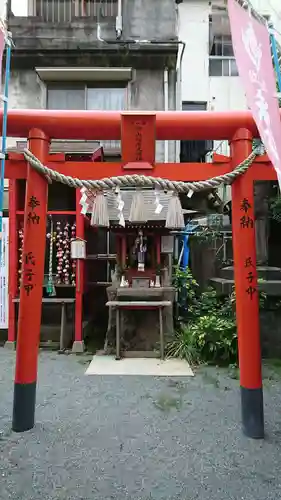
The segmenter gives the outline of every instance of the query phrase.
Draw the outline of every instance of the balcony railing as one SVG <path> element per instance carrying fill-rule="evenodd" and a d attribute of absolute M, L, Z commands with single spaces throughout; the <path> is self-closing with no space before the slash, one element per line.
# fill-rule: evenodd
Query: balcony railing
<path fill-rule="evenodd" d="M 118 4 L 117 0 L 29 0 L 28 17 L 35 17 L 47 23 L 70 23 L 76 20 L 85 18 L 92 19 L 94 18 L 102 21 L 103 18 L 113 18 L 117 16 Z"/>

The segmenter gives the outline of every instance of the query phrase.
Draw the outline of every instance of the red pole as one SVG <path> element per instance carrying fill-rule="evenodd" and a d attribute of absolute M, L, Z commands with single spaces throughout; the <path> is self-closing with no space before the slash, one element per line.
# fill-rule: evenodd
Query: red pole
<path fill-rule="evenodd" d="M 14 349 L 15 348 L 16 334 L 16 325 L 15 304 L 12 300 L 16 298 L 17 291 L 17 282 L 18 274 L 17 276 L 18 264 L 18 250 L 17 246 L 18 242 L 17 233 L 17 218 L 16 214 L 17 206 L 17 192 L 18 180 L 10 180 L 9 183 L 9 285 L 8 283 L 9 291 L 9 311 L 8 334 L 8 339 L 4 346 Z"/>
<path fill-rule="evenodd" d="M 75 316 L 75 338 L 72 350 L 76 353 L 80 353 L 84 351 L 83 333 L 82 328 L 83 306 L 84 280 L 84 260 L 78 258 L 76 268 L 76 275 Z M 76 189 L 76 237 L 85 240 L 85 234 L 84 217 L 81 213 L 81 209 L 80 202 L 81 196 L 80 189 Z"/>
<path fill-rule="evenodd" d="M 46 179 L 28 165 L 25 204 L 22 280 L 20 290 L 20 298 L 17 342 L 13 416 L 12 429 L 17 432 L 22 432 L 33 428 L 34 424 L 36 395 L 38 352 L 40 338 L 41 312 L 45 256 L 46 230 L 47 202 L 48 185 Z M 32 129 L 29 134 L 29 149 L 39 160 L 45 163 L 48 156 L 49 142 L 44 133 L 37 129 Z"/>
<path fill-rule="evenodd" d="M 8 111 L 8 136 L 15 137 L 26 137 L 31 127 L 41 128 L 53 139 L 75 139 L 92 140 L 97 137 L 101 140 L 118 140 L 121 136 L 121 128 L 122 115 L 129 115 L 125 112 L 121 113 L 117 111 L 90 111 L 29 109 L 29 110 L 17 109 Z M 258 133 L 251 111 L 227 111 L 223 112 L 207 111 L 158 111 L 154 113 L 156 117 L 155 134 L 157 140 L 204 140 L 207 136 L 215 140 L 229 140 L 240 127 L 247 127 L 255 137 Z M 130 114 L 137 119 L 149 115 L 148 111 L 138 111 Z M 0 110 L 0 124 L 3 116 L 3 110 Z"/>
<path fill-rule="evenodd" d="M 264 438 L 264 420 L 260 339 L 259 316 L 259 299 L 256 260 L 254 209 L 254 194 L 253 183 L 249 175 L 245 174 L 232 183 L 232 220 L 235 284 L 236 296 L 236 312 L 238 336 L 240 379 L 242 415 L 242 426 L 244 434 L 249 437 L 259 439 Z M 231 150 L 233 168 L 246 158 L 252 152 L 252 136 L 248 130 L 240 129 L 232 139 Z"/>

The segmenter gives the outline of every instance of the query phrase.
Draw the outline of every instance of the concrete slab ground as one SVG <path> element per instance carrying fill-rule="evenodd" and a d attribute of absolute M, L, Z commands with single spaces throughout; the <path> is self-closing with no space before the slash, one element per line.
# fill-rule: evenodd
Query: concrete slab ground
<path fill-rule="evenodd" d="M 193 376 L 193 372 L 188 363 L 182 360 L 174 359 L 169 359 L 162 361 L 158 359 L 148 358 L 126 358 L 116 361 L 114 356 L 94 356 L 90 364 L 85 373 L 87 375 L 124 375 L 147 376 L 159 376 L 170 377 L 181 376 L 179 377 Z"/>
<path fill-rule="evenodd" d="M 281 452 L 281 376 L 280 365 L 265 371 L 264 391 L 266 428 L 267 435 L 264 441 L 247 440 L 241 433 L 239 381 L 229 371 L 203 367 L 195 371 L 195 377 L 98 375 L 84 376 L 93 356 L 58 355 L 53 352 L 40 352 L 36 418 L 36 425 L 33 430 L 20 434 L 11 433 L 11 422 L 15 352 L 0 348 L 0 499 L 25 500 L 234 500 L 277 500 L 281 498 L 280 460 Z"/>

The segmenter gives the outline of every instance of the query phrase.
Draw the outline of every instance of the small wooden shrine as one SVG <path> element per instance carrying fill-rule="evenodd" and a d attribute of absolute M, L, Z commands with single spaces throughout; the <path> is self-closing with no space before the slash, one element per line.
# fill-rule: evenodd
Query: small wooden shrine
<path fill-rule="evenodd" d="M 168 337 L 173 335 L 173 307 L 162 307 L 167 302 L 173 304 L 175 293 L 171 280 L 172 276 L 172 259 L 174 248 L 174 239 L 170 228 L 165 227 L 169 203 L 173 194 L 167 193 L 161 193 L 160 198 L 155 201 L 155 193 L 151 190 L 144 190 L 140 193 L 143 199 L 146 221 L 130 222 L 130 212 L 134 202 L 135 190 L 122 191 L 124 227 L 120 226 L 120 215 L 114 194 L 109 193 L 107 196 L 108 214 L 111 230 L 115 236 L 116 242 L 116 262 L 111 274 L 112 284 L 107 289 L 108 302 L 126 302 L 126 306 L 122 307 L 120 318 L 120 348 L 124 353 L 133 355 L 155 355 L 155 351 L 160 349 L 159 328 L 160 315 L 156 315 L 158 311 L 163 313 L 163 338 L 164 344 Z M 105 351 L 110 352 L 115 347 L 116 329 L 116 308 L 110 306 L 108 326 L 105 345 Z"/>

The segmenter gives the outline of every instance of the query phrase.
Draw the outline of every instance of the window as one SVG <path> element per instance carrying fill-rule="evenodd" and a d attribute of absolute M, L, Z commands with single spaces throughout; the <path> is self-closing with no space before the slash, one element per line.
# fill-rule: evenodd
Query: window
<path fill-rule="evenodd" d="M 209 67 L 209 76 L 223 76 L 227 77 L 234 76 L 238 76 L 238 71 L 235 59 L 234 54 L 232 43 L 230 35 L 215 35 L 212 44 L 210 48 Z"/>
<path fill-rule="evenodd" d="M 117 84 L 110 86 L 107 83 L 96 86 L 80 84 L 62 84 L 54 83 L 47 86 L 47 109 L 80 110 L 122 110 L 126 109 L 126 88 Z"/>
<path fill-rule="evenodd" d="M 180 162 L 188 162 L 186 163 L 195 162 L 205 162 L 206 158 L 206 154 L 213 149 L 213 141 L 205 140 L 181 140 L 180 155 Z M 203 111 L 207 110 L 207 102 L 184 101 L 182 104 L 182 111 Z"/>
<path fill-rule="evenodd" d="M 234 57 L 234 55 L 231 38 L 230 36 L 215 36 L 213 40 L 213 42 L 210 53 L 211 56 L 224 57 Z"/>
<path fill-rule="evenodd" d="M 209 18 L 209 76 L 216 77 L 235 77 L 239 76 L 234 54 L 230 30 L 230 24 L 226 8 L 224 8 L 212 5 L 212 13 Z M 269 21 L 271 17 L 267 16 L 263 16 L 265 20 Z"/>
<path fill-rule="evenodd" d="M 85 89 L 83 86 L 67 85 L 63 85 L 63 88 L 55 84 L 48 86 L 47 91 L 47 109 L 56 110 L 81 110 L 85 109 Z"/>
<path fill-rule="evenodd" d="M 212 77 L 221 76 L 229 77 L 232 76 L 239 76 L 237 67 L 236 62 L 234 58 L 231 59 L 227 58 L 223 59 L 213 58 L 210 57 L 209 62 L 209 76 L 214 76 Z"/>
<path fill-rule="evenodd" d="M 183 101 L 182 104 L 182 110 L 185 111 L 206 111 L 207 109 L 207 102 Z"/>
<path fill-rule="evenodd" d="M 58 110 L 99 110 L 116 111 L 125 110 L 127 107 L 127 97 L 126 88 L 122 85 L 112 82 L 112 87 L 107 83 L 102 84 L 99 82 L 98 86 L 79 84 L 63 83 L 59 84 L 57 83 L 49 84 L 47 88 L 47 109 Z M 105 149 L 120 151 L 120 141 L 99 141 Z M 98 140 L 100 138 L 92 138 Z"/>
<path fill-rule="evenodd" d="M 91 110 L 124 110 L 126 106 L 125 105 L 125 97 L 126 97 L 124 88 L 87 88 L 86 101 L 86 109 Z"/>

